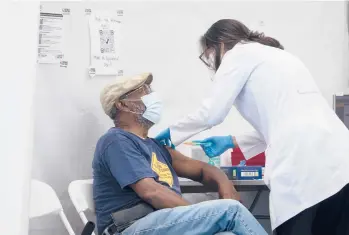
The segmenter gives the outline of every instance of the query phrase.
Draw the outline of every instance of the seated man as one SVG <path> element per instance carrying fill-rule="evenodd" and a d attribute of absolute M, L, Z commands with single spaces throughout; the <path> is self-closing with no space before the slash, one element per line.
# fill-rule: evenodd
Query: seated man
<path fill-rule="evenodd" d="M 106 114 L 114 121 L 115 127 L 110 129 L 98 142 L 93 162 L 93 187 L 98 229 L 99 234 L 112 234 L 177 235 L 214 234 L 226 231 L 230 234 L 254 234 L 262 235 L 267 234 L 261 226 L 244 206 L 239 203 L 239 197 L 233 186 L 224 173 L 217 168 L 200 161 L 193 160 L 172 149 L 168 149 L 153 139 L 148 138 L 148 131 L 160 118 L 162 104 L 150 87 L 153 78 L 151 74 L 144 74 L 129 78 L 119 78 L 112 84 L 105 87 L 101 94 L 101 103 Z M 221 200 L 209 201 L 191 205 L 182 197 L 178 177 L 185 177 L 217 188 Z"/>

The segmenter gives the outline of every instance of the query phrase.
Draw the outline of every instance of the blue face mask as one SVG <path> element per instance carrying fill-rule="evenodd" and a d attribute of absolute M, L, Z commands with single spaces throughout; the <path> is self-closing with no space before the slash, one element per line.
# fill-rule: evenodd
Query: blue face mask
<path fill-rule="evenodd" d="M 141 97 L 141 99 L 146 107 L 146 109 L 144 113 L 142 115 L 144 118 L 150 121 L 155 124 L 159 123 L 161 117 L 163 106 L 162 100 L 159 98 L 156 92 L 151 92 L 151 93 Z"/>
<path fill-rule="evenodd" d="M 156 124 L 160 121 L 163 105 L 161 100 L 158 96 L 156 92 L 152 92 L 148 94 L 141 97 L 141 99 L 123 99 L 126 101 L 132 101 L 130 102 L 138 101 L 142 101 L 144 104 L 146 108 L 144 112 L 142 113 L 132 111 L 128 110 L 127 112 L 129 112 L 141 115 L 146 119 L 155 124 Z"/>

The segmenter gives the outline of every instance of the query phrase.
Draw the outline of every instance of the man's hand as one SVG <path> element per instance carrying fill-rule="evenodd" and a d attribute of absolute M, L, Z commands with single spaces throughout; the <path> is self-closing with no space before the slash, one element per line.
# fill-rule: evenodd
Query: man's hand
<path fill-rule="evenodd" d="M 232 183 L 228 178 L 225 173 L 216 167 L 210 165 L 204 162 L 200 161 L 194 160 L 185 156 L 179 152 L 170 148 L 167 148 L 172 157 L 172 164 L 174 169 L 179 177 L 187 178 L 204 184 L 216 189 L 219 193 L 219 197 L 223 199 L 232 199 L 240 201 L 240 197 L 238 193 L 235 189 Z"/>
<path fill-rule="evenodd" d="M 218 189 L 219 194 L 219 198 L 222 199 L 232 199 L 236 200 L 240 202 L 242 202 L 240 196 L 240 195 L 235 189 L 232 183 L 230 182 L 228 183 L 231 183 L 226 185 L 220 186 L 222 187 Z"/>
<path fill-rule="evenodd" d="M 232 199 L 240 202 L 241 204 L 242 202 L 242 201 L 239 193 L 238 193 L 235 189 L 233 193 L 232 191 L 232 193 L 221 196 L 220 195 L 220 199 Z"/>

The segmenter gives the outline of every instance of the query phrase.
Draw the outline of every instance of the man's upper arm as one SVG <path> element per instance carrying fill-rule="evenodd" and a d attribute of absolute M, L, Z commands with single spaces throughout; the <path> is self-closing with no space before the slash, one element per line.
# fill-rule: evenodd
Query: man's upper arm
<path fill-rule="evenodd" d="M 202 181 L 203 174 L 203 170 L 205 163 L 197 160 L 194 160 L 190 158 L 185 156 L 179 152 L 175 150 L 171 149 L 168 149 L 169 152 L 172 158 L 172 165 L 175 171 L 179 177 L 182 177 L 194 180 L 195 181 Z"/>
<path fill-rule="evenodd" d="M 156 177 L 155 173 L 151 170 L 150 163 L 146 159 L 141 153 L 137 147 L 134 142 L 126 137 L 121 137 L 113 142 L 106 148 L 105 155 L 106 161 L 113 176 L 119 184 L 122 189 L 130 185 L 135 183 L 140 180 L 146 178 L 154 178 Z"/>

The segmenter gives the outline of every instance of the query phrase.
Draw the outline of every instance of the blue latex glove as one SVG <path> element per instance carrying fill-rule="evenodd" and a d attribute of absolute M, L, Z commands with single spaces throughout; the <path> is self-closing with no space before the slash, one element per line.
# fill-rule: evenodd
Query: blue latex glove
<path fill-rule="evenodd" d="M 159 141 L 162 145 L 170 147 L 173 149 L 175 149 L 175 146 L 172 144 L 170 131 L 168 127 L 167 129 L 166 129 L 158 134 L 155 138 L 158 142 Z"/>
<path fill-rule="evenodd" d="M 212 158 L 220 155 L 230 148 L 234 148 L 233 138 L 229 135 L 230 136 L 214 136 L 201 141 L 193 141 L 193 143 L 199 144 L 202 148 L 208 157 Z"/>

